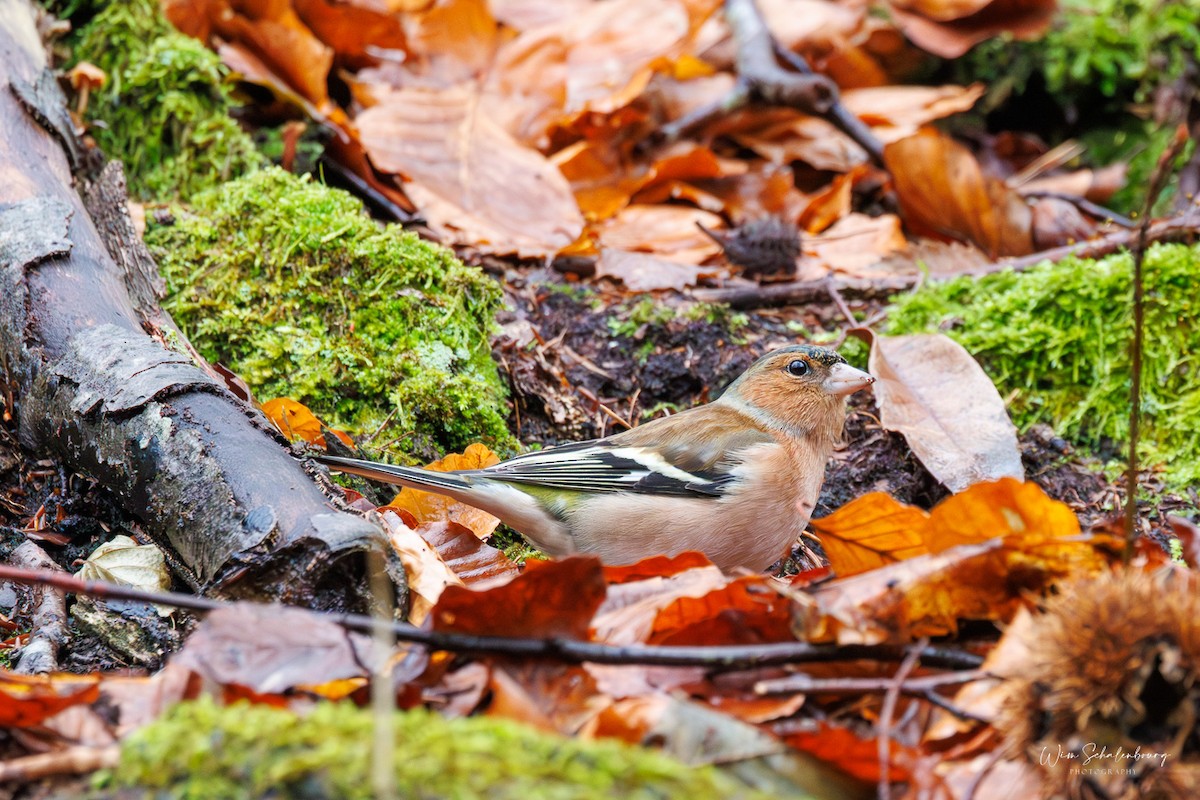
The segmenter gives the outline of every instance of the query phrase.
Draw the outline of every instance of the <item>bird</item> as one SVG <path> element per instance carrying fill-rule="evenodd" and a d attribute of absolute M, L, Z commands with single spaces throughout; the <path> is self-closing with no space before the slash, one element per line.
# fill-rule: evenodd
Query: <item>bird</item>
<path fill-rule="evenodd" d="M 318 455 L 314 459 L 336 471 L 446 495 L 496 516 L 548 555 L 595 554 L 606 564 L 629 564 L 651 556 L 698 550 L 722 570 L 764 570 L 789 553 L 814 511 L 827 461 L 843 431 L 846 397 L 873 384 L 875 377 L 852 366 L 834 350 L 805 344 L 784 347 L 761 356 L 714 401 L 599 439 L 561 445 L 521 455 L 486 468 L 443 472 L 335 456 Z"/>

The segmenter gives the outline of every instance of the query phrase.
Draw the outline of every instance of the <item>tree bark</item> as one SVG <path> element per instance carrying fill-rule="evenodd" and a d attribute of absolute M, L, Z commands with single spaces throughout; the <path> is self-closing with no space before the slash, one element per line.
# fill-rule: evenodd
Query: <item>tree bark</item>
<path fill-rule="evenodd" d="M 195 591 L 273 599 L 327 609 L 360 610 L 367 606 L 367 555 L 382 548 L 382 531 L 361 517 L 336 509 L 258 411 L 234 397 L 199 358 L 158 303 L 158 274 L 129 219 L 120 167 L 110 165 L 87 193 L 91 212 L 75 189 L 73 171 L 87 155 L 76 139 L 63 97 L 49 69 L 28 0 L 0 0 L 0 327 L 0 363 L 9 384 L 17 388 L 18 437 L 26 451 L 59 457 L 68 467 L 101 482 L 172 556 L 172 566 Z"/>

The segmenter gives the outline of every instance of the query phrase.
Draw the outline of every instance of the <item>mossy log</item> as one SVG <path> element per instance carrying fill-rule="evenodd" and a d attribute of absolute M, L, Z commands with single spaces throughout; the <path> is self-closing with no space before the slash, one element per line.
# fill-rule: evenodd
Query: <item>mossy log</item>
<path fill-rule="evenodd" d="M 285 448 L 258 411 L 234 397 L 193 353 L 185 338 L 158 305 L 156 269 L 129 219 L 120 165 L 109 165 L 83 199 L 76 190 L 74 173 L 84 158 L 36 29 L 35 12 L 27 0 L 0 0 L 0 281 L 0 360 L 18 399 L 15 410 L 22 446 L 32 453 L 52 455 L 106 487 L 170 555 L 177 572 L 197 591 L 282 600 L 322 608 L 361 609 L 367 604 L 366 556 L 381 543 L 380 531 L 364 519 L 338 510 Z"/>

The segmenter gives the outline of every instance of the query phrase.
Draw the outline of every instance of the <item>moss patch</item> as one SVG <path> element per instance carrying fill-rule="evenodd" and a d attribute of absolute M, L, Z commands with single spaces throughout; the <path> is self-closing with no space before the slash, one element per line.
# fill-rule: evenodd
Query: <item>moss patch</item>
<path fill-rule="evenodd" d="M 74 61 L 89 61 L 108 73 L 107 85 L 92 94 L 88 109 L 89 131 L 107 156 L 124 161 L 131 193 L 145 199 L 185 198 L 198 191 L 266 164 L 250 138 L 228 114 L 236 106 L 231 97 L 232 88 L 218 56 L 199 42 L 176 31 L 160 14 L 157 0 L 121 0 L 107 4 L 81 30 L 74 47 Z"/>
<path fill-rule="evenodd" d="M 1052 423 L 1061 434 L 1094 446 L 1128 441 L 1129 346 L 1132 336 L 1131 255 L 1121 254 L 1097 260 L 1068 259 L 1055 264 L 1044 264 L 1022 273 L 1007 271 L 977 279 L 965 278 L 930 285 L 898 299 L 889 316 L 889 334 L 942 330 L 978 357 L 1004 396 L 1013 393 L 1010 413 L 1021 428 L 1041 420 Z M 1178 245 L 1152 246 L 1146 256 L 1146 344 L 1143 370 L 1144 456 L 1152 462 L 1165 464 L 1167 481 L 1176 488 L 1200 482 L 1200 341 L 1200 302 L 1193 287 L 1200 270 L 1200 249 Z"/>
<path fill-rule="evenodd" d="M 222 708 L 205 699 L 176 706 L 161 719 L 130 737 L 122 746 L 121 763 L 106 782 L 114 786 L 167 791 L 155 796 L 196 799 L 336 797 L 348 800 L 372 798 L 369 767 L 373 729 L 371 713 L 348 704 L 320 703 L 303 719 L 286 710 L 240 704 Z M 398 798 L 504 798 L 572 798 L 576 800 L 620 798 L 767 798 L 711 767 L 688 767 L 660 753 L 605 740 L 588 742 L 558 738 L 508 721 L 486 718 L 446 720 L 421 710 L 395 714 L 394 787 Z"/>
<path fill-rule="evenodd" d="M 392 450 L 428 460 L 479 440 L 504 451 L 512 445 L 506 422 L 505 391 L 491 358 L 488 338 L 502 296 L 497 285 L 478 270 L 464 266 L 450 252 L 394 227 L 383 227 L 364 215 L 360 202 L 348 194 L 271 167 L 198 194 L 174 225 L 151 226 L 145 237 L 168 283 L 170 295 L 165 305 L 207 359 L 226 364 L 244 378 L 259 397 L 289 396 L 310 406 L 330 424 L 369 434 L 395 414 L 381 441 L 403 437 Z"/>

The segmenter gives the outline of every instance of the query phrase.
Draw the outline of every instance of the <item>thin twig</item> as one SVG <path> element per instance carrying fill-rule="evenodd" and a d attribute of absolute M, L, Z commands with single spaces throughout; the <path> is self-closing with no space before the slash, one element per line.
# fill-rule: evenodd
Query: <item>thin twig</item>
<path fill-rule="evenodd" d="M 855 693 L 886 692 L 895 685 L 894 677 L 872 678 L 814 678 L 805 674 L 795 674 L 781 678 L 758 681 L 753 686 L 753 691 L 757 694 L 830 693 Z M 920 695 L 935 688 L 966 683 L 989 676 L 982 669 L 908 679 L 902 684 L 901 691 L 907 694 Z"/>
<path fill-rule="evenodd" d="M 738 646 L 670 646 L 636 645 L 618 646 L 573 639 L 500 637 L 427 630 L 405 623 L 380 620 L 367 615 L 311 611 L 350 630 L 369 634 L 382 624 L 400 640 L 452 652 L 551 659 L 568 663 L 590 663 L 624 665 L 696 666 L 729 671 L 792 663 L 810 663 L 862 659 L 894 662 L 906 658 L 912 648 L 893 645 L 831 645 L 796 642 Z M 39 570 L 26 570 L 0 564 L 0 579 L 30 585 L 50 585 L 65 591 L 89 596 L 154 603 L 205 612 L 227 607 L 235 604 L 181 593 L 145 591 L 98 581 L 85 581 L 63 574 Z M 971 653 L 928 645 L 916 651 L 923 666 L 968 670 L 980 668 L 983 658 Z"/>
<path fill-rule="evenodd" d="M 1137 222 L 1113 210 L 1080 196 L 1062 192 L 1038 190 L 1023 193 L 1024 197 L 1059 199 L 1070 203 L 1085 213 L 1098 218 L 1109 221 L 1125 229 L 1133 229 L 1139 226 Z"/>
<path fill-rule="evenodd" d="M 927 637 L 910 651 L 909 655 L 902 661 L 885 695 L 881 709 L 877 727 L 877 738 L 880 772 L 878 788 L 878 800 L 890 800 L 890 758 L 891 726 L 902 685 L 907 677 L 920 661 L 920 650 L 929 644 Z"/>
<path fill-rule="evenodd" d="M 1188 141 L 1187 125 L 1179 124 L 1172 142 L 1161 155 L 1153 173 L 1142 210 L 1142 219 L 1137 232 L 1137 241 L 1133 253 L 1133 336 L 1131 347 L 1130 432 L 1125 511 L 1126 543 L 1123 561 L 1128 564 L 1135 550 L 1137 535 L 1137 493 L 1139 468 L 1137 450 L 1140 431 L 1142 367 L 1144 344 L 1144 290 L 1143 267 L 1152 210 L 1167 182 L 1176 159 Z"/>
<path fill-rule="evenodd" d="M 832 274 L 826 278 L 828 293 L 846 320 L 846 324 L 843 328 L 849 328 L 856 327 L 858 323 L 855 319 L 852 312 L 843 296 L 837 287 Z"/>

